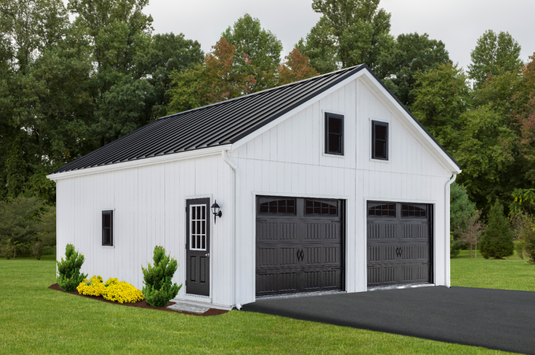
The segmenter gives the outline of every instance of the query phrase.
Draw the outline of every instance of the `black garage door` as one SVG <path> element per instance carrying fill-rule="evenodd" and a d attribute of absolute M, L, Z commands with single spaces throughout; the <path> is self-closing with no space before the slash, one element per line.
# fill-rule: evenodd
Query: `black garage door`
<path fill-rule="evenodd" d="M 256 296 L 278 294 L 329 290 L 343 290 L 343 207 L 343 202 L 338 200 L 297 198 L 287 197 L 257 197 L 256 206 L 257 210 L 256 229 Z"/>
<path fill-rule="evenodd" d="M 432 274 L 432 224 L 432 205 L 388 202 L 369 202 L 367 208 L 367 263 L 368 287 L 418 283 L 433 283 Z"/>

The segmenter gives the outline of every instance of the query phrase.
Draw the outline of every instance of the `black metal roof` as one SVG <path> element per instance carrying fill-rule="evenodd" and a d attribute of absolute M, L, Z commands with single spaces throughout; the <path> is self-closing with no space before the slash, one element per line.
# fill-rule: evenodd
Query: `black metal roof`
<path fill-rule="evenodd" d="M 223 145 L 232 144 L 316 96 L 363 69 L 371 70 L 365 65 L 359 65 L 323 75 L 214 104 L 178 113 L 160 118 L 52 172 L 52 174 L 113 164 Z M 400 103 L 409 114 L 411 113 Z M 411 115 L 416 122 L 420 123 Z"/>

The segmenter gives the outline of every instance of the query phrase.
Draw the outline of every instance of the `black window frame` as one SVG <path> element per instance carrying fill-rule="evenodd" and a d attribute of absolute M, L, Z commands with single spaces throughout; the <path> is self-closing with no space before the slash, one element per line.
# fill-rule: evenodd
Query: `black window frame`
<path fill-rule="evenodd" d="M 103 210 L 102 213 L 102 246 L 114 246 L 113 227 L 113 210 Z M 105 243 L 105 230 L 106 230 L 109 229 L 110 234 L 109 243 Z M 109 226 L 105 226 L 105 218 L 106 214 L 110 216 L 110 224 Z"/>
<path fill-rule="evenodd" d="M 266 196 L 260 196 L 257 200 L 257 214 L 262 215 L 272 215 L 289 216 L 293 216 L 297 215 L 297 201 L 295 197 L 288 197 Z M 264 204 L 268 204 L 267 207 L 269 208 L 267 212 L 262 208 L 267 206 Z M 288 205 L 288 201 L 291 201 L 292 203 Z M 284 206 L 282 206 L 282 202 L 284 202 Z M 271 204 L 275 202 L 275 206 Z M 273 211 L 273 207 L 277 210 Z M 288 212 L 289 209 L 292 212 Z M 283 209 L 280 208 L 283 207 Z"/>
<path fill-rule="evenodd" d="M 344 156 L 344 116 L 340 114 L 329 113 L 325 113 L 325 154 Z M 340 138 L 340 151 L 331 151 L 329 147 L 330 147 L 330 143 L 329 138 L 331 134 L 329 130 L 329 118 L 340 119 L 341 121 L 341 130 L 340 128 L 341 133 L 339 134 Z M 331 133 L 337 135 L 337 133 Z"/>
<path fill-rule="evenodd" d="M 387 161 L 389 160 L 389 126 L 388 122 L 377 121 L 373 120 L 372 123 L 372 159 Z M 385 139 L 384 142 L 384 149 L 385 155 L 386 156 L 382 157 L 376 155 L 376 140 L 377 142 L 376 133 L 376 128 L 377 126 L 381 126 L 386 127 Z"/>

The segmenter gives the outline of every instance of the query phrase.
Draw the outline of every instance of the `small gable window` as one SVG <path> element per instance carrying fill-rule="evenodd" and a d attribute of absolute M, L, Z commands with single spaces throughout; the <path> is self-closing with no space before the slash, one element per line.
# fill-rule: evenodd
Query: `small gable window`
<path fill-rule="evenodd" d="M 102 246 L 113 246 L 113 211 L 111 210 L 105 210 L 107 211 L 102 211 Z"/>
<path fill-rule="evenodd" d="M 372 121 L 372 159 L 388 160 L 388 123 L 384 122 Z"/>
<path fill-rule="evenodd" d="M 343 149 L 344 141 L 343 133 L 344 135 L 344 116 L 339 114 L 325 113 L 325 153 L 327 154 L 344 155 Z"/>

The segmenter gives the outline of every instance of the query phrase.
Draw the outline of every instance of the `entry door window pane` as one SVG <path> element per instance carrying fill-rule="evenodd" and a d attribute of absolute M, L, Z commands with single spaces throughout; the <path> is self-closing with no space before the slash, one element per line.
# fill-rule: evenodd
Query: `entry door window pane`
<path fill-rule="evenodd" d="M 190 234 L 189 238 L 190 242 L 189 248 L 191 250 L 206 251 L 206 233 L 207 229 L 206 224 L 209 222 L 206 218 L 206 205 L 190 205 Z"/>

